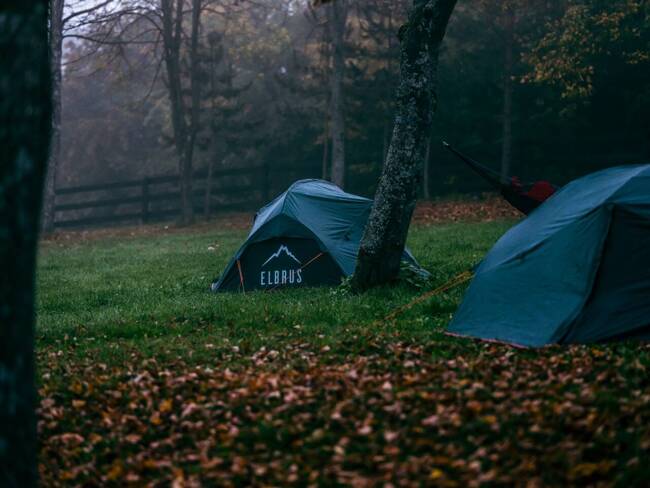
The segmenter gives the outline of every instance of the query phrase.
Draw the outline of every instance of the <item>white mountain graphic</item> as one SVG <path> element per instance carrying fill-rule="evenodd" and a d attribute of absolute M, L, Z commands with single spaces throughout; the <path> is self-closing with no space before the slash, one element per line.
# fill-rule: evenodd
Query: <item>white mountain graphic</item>
<path fill-rule="evenodd" d="M 283 253 L 284 253 L 289 257 L 296 261 L 299 265 L 301 262 L 285 245 L 281 245 L 278 250 L 269 257 L 262 265 L 262 267 L 264 266 L 274 259 L 278 258 Z"/>

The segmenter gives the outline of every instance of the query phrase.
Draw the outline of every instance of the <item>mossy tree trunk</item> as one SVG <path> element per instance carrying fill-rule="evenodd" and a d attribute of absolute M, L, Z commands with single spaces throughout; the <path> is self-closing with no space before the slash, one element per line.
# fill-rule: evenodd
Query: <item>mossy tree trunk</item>
<path fill-rule="evenodd" d="M 392 281 L 397 277 L 421 178 L 427 143 L 431 129 L 433 115 L 436 109 L 436 86 L 439 50 L 456 0 L 415 0 L 406 24 L 400 30 L 399 35 L 401 46 L 400 80 L 397 93 L 396 117 L 390 146 L 376 193 L 369 220 L 364 231 L 352 284 L 355 290 L 360 291 Z"/>
<path fill-rule="evenodd" d="M 37 244 L 43 187 L 46 173 L 51 124 L 51 94 L 48 35 L 48 0 L 28 1 L 6 1 L 0 11 L 0 486 L 30 488 L 37 483 L 34 346 L 34 282 Z"/>

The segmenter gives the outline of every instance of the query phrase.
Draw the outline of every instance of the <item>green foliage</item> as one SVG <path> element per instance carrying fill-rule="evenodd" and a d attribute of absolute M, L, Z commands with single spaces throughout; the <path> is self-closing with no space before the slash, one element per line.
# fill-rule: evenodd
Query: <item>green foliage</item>
<path fill-rule="evenodd" d="M 349 295 L 353 293 L 352 284 L 352 276 L 349 276 L 342 279 L 340 284 L 332 289 L 331 294 L 334 296 L 345 296 Z"/>
<path fill-rule="evenodd" d="M 439 98 L 430 158 L 430 194 L 435 195 L 484 191 L 489 188 L 436 142 L 446 139 L 496 170 L 502 142 L 504 55 L 509 20 L 514 13 L 514 81 L 512 111 L 512 173 L 526 179 L 548 179 L 560 185 L 579 175 L 610 165 L 638 162 L 648 158 L 647 130 L 650 110 L 650 82 L 648 64 L 648 3 L 637 0 L 578 0 L 551 2 L 544 0 L 469 0 L 457 4 L 441 52 L 438 86 Z M 329 6 L 308 10 L 306 0 L 260 0 L 246 7 L 234 0 L 217 0 L 203 14 L 201 41 L 201 132 L 197 141 L 196 168 L 226 159 L 225 166 L 269 164 L 275 191 L 283 190 L 295 177 L 320 176 L 323 157 L 332 154 L 324 144 L 328 137 L 329 78 L 331 61 L 325 12 Z M 134 21 L 130 34 L 142 37 L 143 44 L 120 46 L 120 52 L 79 42 L 65 50 L 70 63 L 65 69 L 62 168 L 60 182 L 97 181 L 168 172 L 175 168 L 164 78 L 153 82 L 160 57 L 148 25 Z M 345 40 L 346 72 L 344 83 L 348 190 L 365 195 L 373 194 L 393 128 L 395 91 L 399 73 L 399 45 L 396 33 L 412 3 L 386 0 L 360 0 L 349 13 Z M 273 172 L 273 165 L 296 167 L 295 173 L 279 175 Z M 217 62 L 210 57 L 212 49 L 224 56 Z M 221 181 L 214 186 L 228 186 L 232 181 Z M 210 74 L 214 75 L 216 83 L 210 87 Z"/>
<path fill-rule="evenodd" d="M 523 80 L 538 83 L 551 83 L 559 86 L 564 98 L 586 98 L 592 95 L 599 72 L 612 70 L 612 64 L 622 63 L 642 70 L 650 68 L 650 4 L 643 0 L 619 0 L 606 2 L 594 0 L 572 0 L 563 15 L 550 23 L 549 30 L 534 46 L 526 56 L 528 62 L 532 67 L 532 72 Z"/>

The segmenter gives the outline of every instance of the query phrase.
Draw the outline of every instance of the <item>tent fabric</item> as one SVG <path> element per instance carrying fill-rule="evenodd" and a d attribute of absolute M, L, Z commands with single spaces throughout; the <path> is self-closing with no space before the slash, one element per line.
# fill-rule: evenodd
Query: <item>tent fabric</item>
<path fill-rule="evenodd" d="M 251 230 L 246 240 L 237 252 L 218 281 L 212 285 L 213 291 L 234 290 L 269 289 L 286 286 L 303 286 L 325 284 L 338 284 L 342 278 L 350 276 L 354 271 L 362 234 L 372 206 L 372 200 L 345 192 L 335 185 L 323 180 L 310 179 L 297 181 L 286 191 L 258 211 Z M 410 252 L 405 249 L 403 260 L 421 269 Z M 267 259 L 276 254 L 272 261 Z M 284 279 L 281 271 L 286 271 Z"/>
<path fill-rule="evenodd" d="M 588 343 L 623 339 L 629 337 L 650 338 L 650 164 L 611 168 L 588 175 L 565 186 L 509 231 L 498 241 L 479 266 L 462 303 L 449 326 L 449 333 L 534 347 L 549 344 Z"/>
<path fill-rule="evenodd" d="M 499 189 L 500 193 L 505 200 L 518 210 L 526 215 L 528 215 L 557 191 L 557 187 L 549 182 L 544 180 L 536 181 L 532 183 L 522 183 L 517 176 L 510 177 L 509 184 L 502 184 Z"/>

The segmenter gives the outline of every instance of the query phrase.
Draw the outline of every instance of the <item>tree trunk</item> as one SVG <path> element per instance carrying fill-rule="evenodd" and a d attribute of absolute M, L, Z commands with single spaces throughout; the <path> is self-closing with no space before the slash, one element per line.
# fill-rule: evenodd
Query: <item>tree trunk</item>
<path fill-rule="evenodd" d="M 48 0 L 27 2 L 11 2 L 12 7 L 3 10 L 0 19 L 0 121 L 0 487 L 29 487 L 37 485 L 36 452 L 37 448 L 35 406 L 36 402 L 34 356 L 34 282 L 37 244 L 43 189 L 47 165 L 51 126 L 51 95 L 48 36 Z"/>
<path fill-rule="evenodd" d="M 180 50 L 182 37 L 183 0 L 161 0 L 162 32 L 164 55 L 171 112 L 171 117 L 176 151 L 179 162 L 181 205 L 181 216 L 180 223 L 184 225 L 190 224 L 193 218 L 193 210 L 191 202 L 191 167 L 192 151 L 189 146 L 189 130 L 185 116 L 186 109 L 182 93 L 181 68 L 180 61 Z"/>
<path fill-rule="evenodd" d="M 47 233 L 54 231 L 55 213 L 54 209 L 55 201 L 56 177 L 60 154 L 61 124 L 61 95 L 62 75 L 61 71 L 62 57 L 63 17 L 64 0 L 50 0 L 50 61 L 52 84 L 52 123 L 50 147 L 43 211 L 43 230 Z"/>
<path fill-rule="evenodd" d="M 323 181 L 327 179 L 328 168 L 329 152 L 329 125 L 328 116 L 326 113 L 326 117 L 324 122 L 323 137 L 323 144 L 322 163 L 321 174 Z"/>
<path fill-rule="evenodd" d="M 502 125 L 502 138 L 501 165 L 500 174 L 502 182 L 507 182 L 509 179 L 511 164 L 512 152 L 512 107 L 513 87 L 512 78 L 513 74 L 514 50 L 514 9 L 509 7 L 506 13 L 505 45 L 504 54 L 503 104 Z"/>
<path fill-rule="evenodd" d="M 415 0 L 406 24 L 400 29 L 401 73 L 397 94 L 396 115 L 391 144 L 378 186 L 370 216 L 363 235 L 352 285 L 357 292 L 392 281 L 397 277 L 410 222 L 415 205 L 427 142 L 431 131 L 433 113 L 436 109 L 436 85 L 439 48 L 456 0 Z"/>
<path fill-rule="evenodd" d="M 183 225 L 188 225 L 192 223 L 194 218 L 194 205 L 192 188 L 193 186 L 193 157 L 199 122 L 200 89 L 198 80 L 200 76 L 199 69 L 198 39 L 199 35 L 202 0 L 192 0 L 192 13 L 190 47 L 190 89 L 191 97 L 189 133 L 186 141 L 182 172 Z"/>
<path fill-rule="evenodd" d="M 343 189 L 345 183 L 345 123 L 343 109 L 343 85 L 345 66 L 344 42 L 347 17 L 347 7 L 346 0 L 338 0 L 329 6 L 330 20 L 330 28 L 332 43 L 332 52 L 333 66 L 331 78 L 331 122 L 332 148 L 331 181 Z"/>
<path fill-rule="evenodd" d="M 331 96 L 331 89 L 326 95 L 324 114 L 323 139 L 322 165 L 321 170 L 321 176 L 323 180 L 328 180 L 328 169 L 330 157 L 330 138 Z M 321 47 L 321 53 L 324 69 L 324 73 L 328 73 L 330 64 L 331 52 L 331 28 L 329 24 L 325 23 L 323 31 L 323 37 Z"/>
<path fill-rule="evenodd" d="M 180 224 L 184 226 L 192 224 L 194 220 L 194 214 L 192 192 L 192 162 L 193 152 L 191 147 L 189 147 L 189 143 L 186 143 L 185 149 L 181 161 L 181 176 L 180 180 L 181 188 L 181 217 Z"/>
<path fill-rule="evenodd" d="M 205 185 L 204 213 L 204 217 L 206 220 L 210 217 L 211 207 L 211 191 L 212 183 L 213 167 L 214 163 L 211 159 L 208 163 L 206 180 Z"/>

